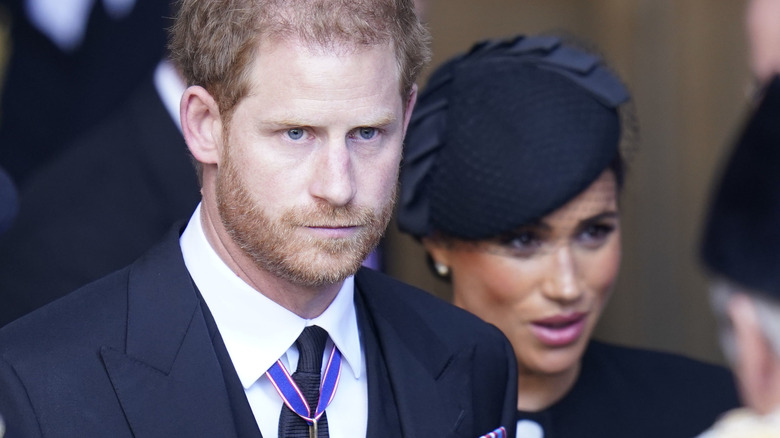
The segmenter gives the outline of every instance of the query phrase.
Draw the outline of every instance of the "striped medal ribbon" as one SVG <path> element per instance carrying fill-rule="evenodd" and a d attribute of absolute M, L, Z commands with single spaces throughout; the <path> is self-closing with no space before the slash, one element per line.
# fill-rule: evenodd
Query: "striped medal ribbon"
<path fill-rule="evenodd" d="M 507 434 L 506 429 L 502 426 L 487 434 L 481 436 L 478 438 L 506 438 Z M 523 436 L 522 434 L 518 434 L 518 437 Z"/>
<path fill-rule="evenodd" d="M 487 438 L 504 438 L 507 436 L 505 427 L 501 427 L 486 435 Z"/>
<path fill-rule="evenodd" d="M 310 437 L 317 438 L 317 423 L 333 399 L 340 379 L 342 356 L 339 350 L 334 345 L 327 362 L 320 386 L 320 395 L 317 407 L 313 415 L 303 394 L 280 359 L 269 369 L 266 373 L 277 392 L 287 406 L 309 424 Z"/>

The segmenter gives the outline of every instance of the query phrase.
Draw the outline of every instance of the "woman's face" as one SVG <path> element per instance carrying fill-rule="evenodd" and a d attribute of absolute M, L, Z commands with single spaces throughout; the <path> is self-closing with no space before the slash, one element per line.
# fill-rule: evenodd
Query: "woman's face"
<path fill-rule="evenodd" d="M 426 246 L 436 262 L 445 264 L 451 271 L 455 303 L 500 328 L 513 344 L 521 374 L 555 374 L 575 370 L 612 289 L 618 273 L 620 260 L 620 226 L 617 201 L 617 188 L 613 173 L 607 170 L 587 189 L 563 206 L 535 223 L 524 226 L 507 235 L 479 243 L 426 241 Z"/>

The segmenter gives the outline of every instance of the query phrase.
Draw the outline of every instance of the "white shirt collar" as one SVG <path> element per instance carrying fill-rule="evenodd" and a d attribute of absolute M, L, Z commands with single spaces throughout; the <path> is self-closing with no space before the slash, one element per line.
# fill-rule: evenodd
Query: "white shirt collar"
<path fill-rule="evenodd" d="M 354 277 L 347 278 L 333 302 L 320 316 L 311 320 L 304 319 L 271 300 L 247 284 L 228 267 L 208 243 L 201 224 L 200 204 L 198 205 L 180 239 L 180 243 L 186 267 L 211 311 L 240 380 L 245 389 L 253 385 L 278 359 L 286 354 L 305 327 L 309 325 L 318 325 L 327 331 L 332 341 L 340 350 L 348 368 L 352 370 L 355 379 L 359 379 L 362 367 L 362 360 L 354 299 Z"/>

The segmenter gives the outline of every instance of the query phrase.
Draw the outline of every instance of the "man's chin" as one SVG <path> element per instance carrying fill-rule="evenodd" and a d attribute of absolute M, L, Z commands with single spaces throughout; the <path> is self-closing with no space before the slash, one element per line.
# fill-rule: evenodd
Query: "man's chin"
<path fill-rule="evenodd" d="M 316 271 L 300 271 L 292 270 L 281 273 L 277 273 L 280 277 L 285 278 L 291 283 L 297 286 L 312 289 L 316 289 L 340 283 L 350 276 L 355 274 L 361 265 L 359 264 L 353 270 L 352 268 L 329 272 L 322 270 Z"/>
<path fill-rule="evenodd" d="M 288 260 L 275 270 L 275 274 L 300 287 L 317 288 L 339 283 L 357 272 L 365 258 L 357 254 L 346 254 L 342 252 L 332 253 L 320 250 L 321 251 L 308 251 L 297 254 L 294 260 Z"/>

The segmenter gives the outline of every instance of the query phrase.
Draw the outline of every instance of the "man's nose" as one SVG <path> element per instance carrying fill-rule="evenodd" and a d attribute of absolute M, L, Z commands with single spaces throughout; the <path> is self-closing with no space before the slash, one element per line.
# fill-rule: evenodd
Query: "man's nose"
<path fill-rule="evenodd" d="M 330 141 L 320 149 L 314 159 L 314 167 L 310 187 L 310 192 L 313 197 L 323 200 L 334 206 L 343 206 L 348 204 L 354 197 L 356 193 L 356 185 L 351 154 L 345 139 L 337 141 Z"/>

